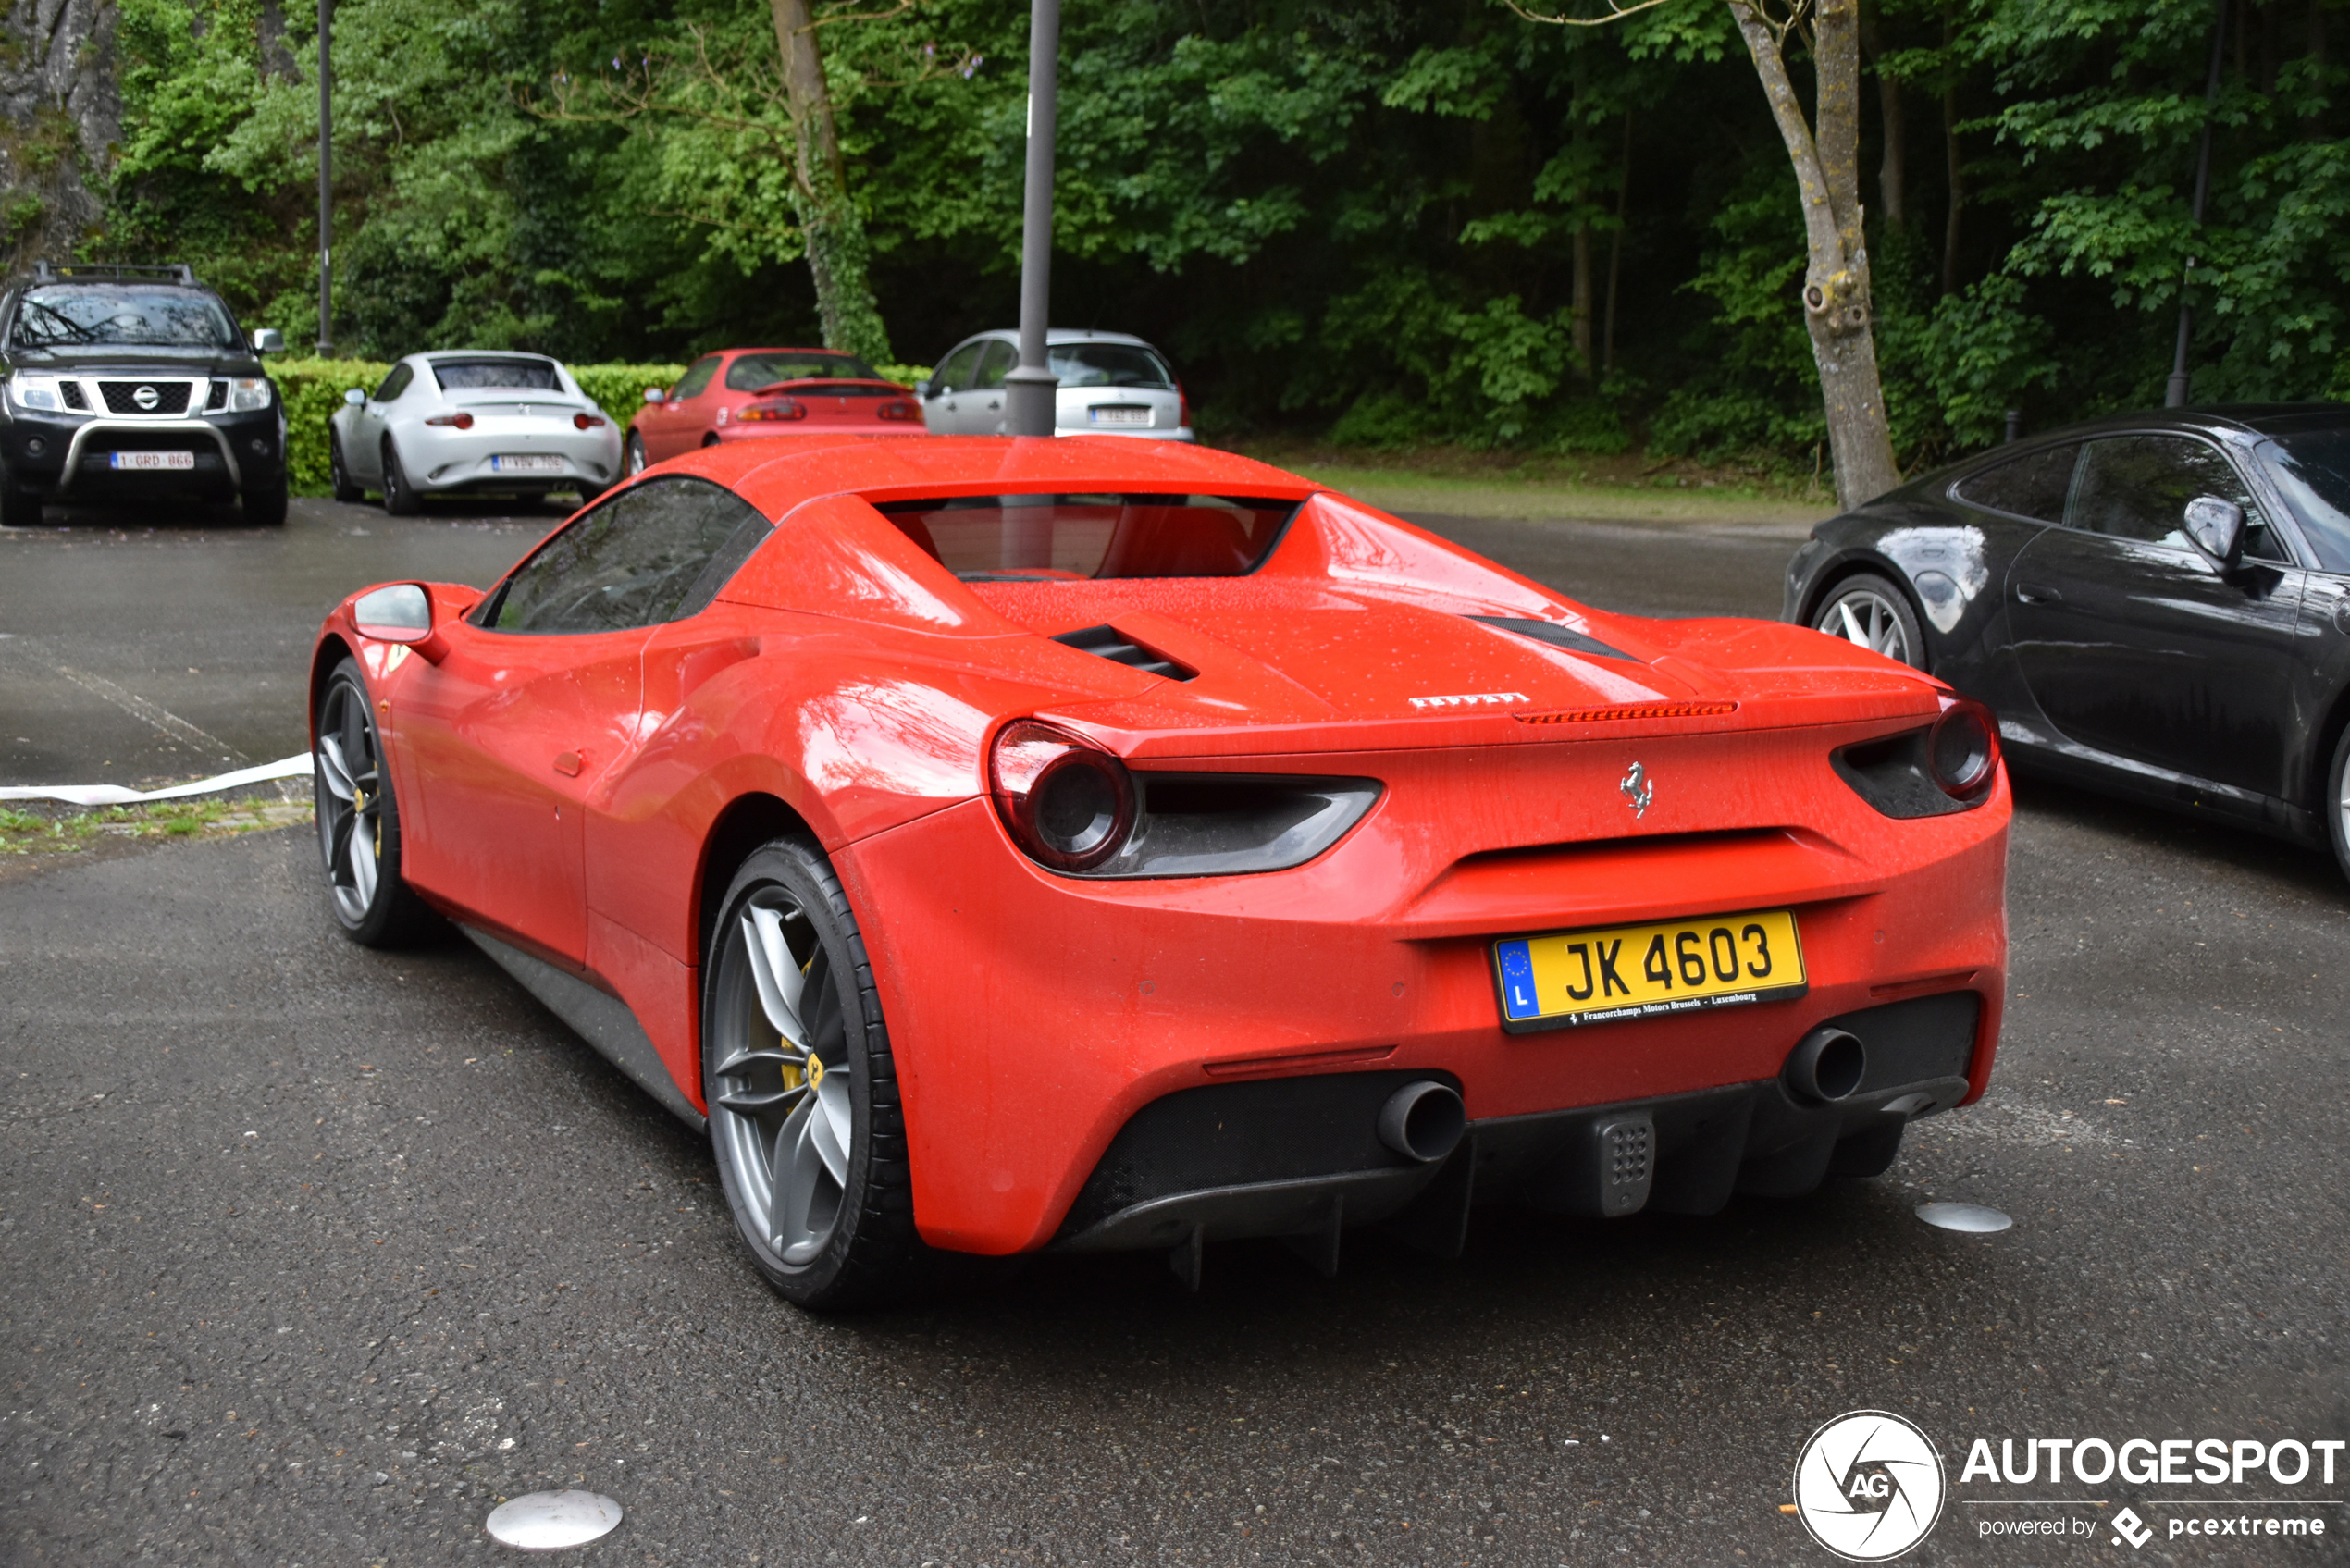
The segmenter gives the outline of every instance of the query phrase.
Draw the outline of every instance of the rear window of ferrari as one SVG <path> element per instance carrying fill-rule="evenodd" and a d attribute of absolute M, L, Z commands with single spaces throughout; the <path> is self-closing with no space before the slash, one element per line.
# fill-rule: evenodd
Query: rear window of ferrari
<path fill-rule="evenodd" d="M 876 508 L 914 543 L 965 582 L 1235 576 L 1250 573 L 1266 558 L 1301 503 L 1291 500 L 1198 495 L 1141 494 L 1045 494 L 904 500 L 881 503 Z"/>

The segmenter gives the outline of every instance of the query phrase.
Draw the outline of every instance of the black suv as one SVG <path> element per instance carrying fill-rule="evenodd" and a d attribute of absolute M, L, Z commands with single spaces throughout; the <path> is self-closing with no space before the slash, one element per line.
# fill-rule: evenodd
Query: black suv
<path fill-rule="evenodd" d="M 56 265 L 43 263 L 0 301 L 0 526 L 37 525 L 44 501 L 189 499 L 210 503 L 240 497 L 248 524 L 282 525 L 287 511 L 286 426 L 282 403 L 257 354 L 283 347 L 279 333 L 265 329 L 248 342 L 226 303 L 186 266 Z"/>

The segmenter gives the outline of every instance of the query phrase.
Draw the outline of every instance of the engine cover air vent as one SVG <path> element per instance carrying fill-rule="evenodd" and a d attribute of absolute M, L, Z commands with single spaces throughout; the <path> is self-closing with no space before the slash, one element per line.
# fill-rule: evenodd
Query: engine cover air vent
<path fill-rule="evenodd" d="M 1190 681 L 1198 673 L 1130 639 L 1107 623 L 1070 631 L 1056 636 L 1052 640 L 1080 650 L 1156 675 L 1178 681 Z"/>
<path fill-rule="evenodd" d="M 1471 615 L 1467 619 L 1539 642 L 1577 653 L 1643 662 L 1635 656 L 1566 625 L 1540 620 L 1497 616 Z"/>

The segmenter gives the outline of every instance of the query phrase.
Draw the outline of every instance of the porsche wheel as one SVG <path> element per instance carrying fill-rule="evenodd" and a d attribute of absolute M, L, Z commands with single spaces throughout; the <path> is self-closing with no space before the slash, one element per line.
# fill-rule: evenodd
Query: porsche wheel
<path fill-rule="evenodd" d="M 625 453 L 625 474 L 632 476 L 642 472 L 649 464 L 647 450 L 639 433 L 631 431 L 626 439 Z"/>
<path fill-rule="evenodd" d="M 421 500 L 402 466 L 396 450 L 387 438 L 381 449 L 381 490 L 384 511 L 390 515 L 415 515 L 421 512 Z"/>
<path fill-rule="evenodd" d="M 401 878 L 401 842 L 397 807 L 360 666 L 347 658 L 331 675 L 318 709 L 314 769 L 315 822 L 330 900 L 339 926 L 349 938 L 366 946 L 394 946 L 414 939 L 430 927 L 436 918 Z"/>
<path fill-rule="evenodd" d="M 329 432 L 329 461 L 331 493 L 336 502 L 355 503 L 364 500 L 365 489 L 352 478 L 345 460 L 340 437 Z"/>
<path fill-rule="evenodd" d="M 1813 616 L 1812 628 L 1923 670 L 1928 666 L 1923 631 L 1905 594 L 1890 581 L 1875 574 L 1863 574 L 1841 581 Z"/>
<path fill-rule="evenodd" d="M 2346 877 L 2350 877 L 2350 731 L 2345 731 L 2334 747 L 2328 773 L 2323 808 L 2328 826 L 2328 836 L 2339 868 Z"/>
<path fill-rule="evenodd" d="M 702 1042 L 704 1081 L 713 1147 L 727 1201 L 758 1269 L 789 1300 L 811 1310 L 839 1309 L 894 1294 L 906 1288 L 924 1250 L 914 1231 L 905 1133 L 891 1053 L 863 944 L 840 884 L 820 852 L 798 841 L 779 838 L 754 853 L 732 881 L 707 957 Z"/>

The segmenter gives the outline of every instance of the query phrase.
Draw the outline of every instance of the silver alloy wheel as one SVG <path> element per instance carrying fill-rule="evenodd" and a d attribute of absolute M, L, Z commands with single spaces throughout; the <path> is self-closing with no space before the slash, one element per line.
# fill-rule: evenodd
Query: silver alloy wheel
<path fill-rule="evenodd" d="M 2338 772 L 2336 807 L 2339 822 L 2339 836 L 2336 841 L 2338 845 L 2350 845 L 2350 768 L 2341 768 Z"/>
<path fill-rule="evenodd" d="M 347 925 L 356 926 L 365 920 L 376 898 L 382 846 L 380 753 L 364 692 L 345 679 L 334 683 L 322 712 L 315 764 L 316 819 L 322 854 L 338 912 Z"/>
<path fill-rule="evenodd" d="M 1868 587 L 1854 587 L 1838 594 L 1824 606 L 1815 621 L 1813 628 L 1907 664 L 1918 665 L 1918 651 L 1909 646 L 1910 638 L 1901 613 L 1882 593 Z"/>
<path fill-rule="evenodd" d="M 632 431 L 627 439 L 625 455 L 625 472 L 629 475 L 639 474 L 648 466 L 648 456 L 640 436 Z"/>
<path fill-rule="evenodd" d="M 826 954 L 806 915 L 782 887 L 759 888 L 741 907 L 721 959 L 722 1015 L 711 1105 L 736 1182 L 740 1209 L 782 1264 L 797 1269 L 814 1262 L 833 1238 L 844 1212 L 854 1130 L 849 1059 L 843 1012 Z"/>

